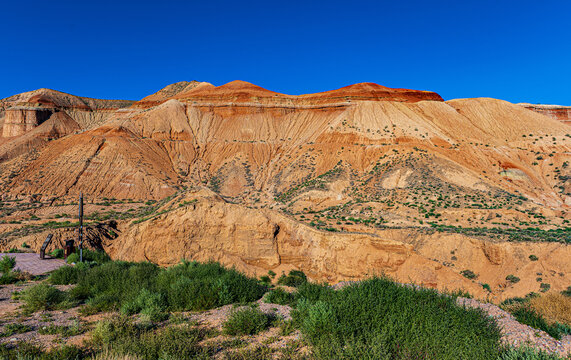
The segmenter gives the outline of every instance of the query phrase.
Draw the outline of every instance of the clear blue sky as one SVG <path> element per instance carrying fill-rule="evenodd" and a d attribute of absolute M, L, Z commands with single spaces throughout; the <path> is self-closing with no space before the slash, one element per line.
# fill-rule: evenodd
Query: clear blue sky
<path fill-rule="evenodd" d="M 374 82 L 387 86 L 437 91 L 446 99 L 468 97 L 492 97 L 518 102 L 571 104 L 571 1 L 484 0 L 476 1 L 237 1 L 78 1 L 31 1 L 4 1 L 0 7 L 0 98 L 38 88 L 47 87 L 87 97 L 139 99 L 171 83 L 184 80 L 198 80 L 220 85 L 236 79 L 245 80 L 275 91 L 291 94 L 307 93 L 328 90 L 359 82 Z"/>

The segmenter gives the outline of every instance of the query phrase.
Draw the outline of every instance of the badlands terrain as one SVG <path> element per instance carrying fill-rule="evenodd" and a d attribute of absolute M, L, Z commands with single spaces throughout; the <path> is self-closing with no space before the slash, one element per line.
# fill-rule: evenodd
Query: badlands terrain
<path fill-rule="evenodd" d="M 89 99 L 43 88 L 0 100 L 0 251 L 28 245 L 36 252 L 50 232 L 55 239 L 48 251 L 62 246 L 64 240 L 75 237 L 78 195 L 82 192 L 86 199 L 86 233 L 90 247 L 105 251 L 114 259 L 149 261 L 165 266 L 177 264 L 182 258 L 203 261 L 212 259 L 254 276 L 301 270 L 312 280 L 333 283 L 385 274 L 399 281 L 440 289 L 467 291 L 476 297 L 496 301 L 533 292 L 559 292 L 571 285 L 571 125 L 571 111 L 563 106 L 516 104 L 489 98 L 444 100 L 435 92 L 388 88 L 374 83 L 363 83 L 321 93 L 295 96 L 277 93 L 240 80 L 219 86 L 194 81 L 173 84 L 138 101 Z"/>

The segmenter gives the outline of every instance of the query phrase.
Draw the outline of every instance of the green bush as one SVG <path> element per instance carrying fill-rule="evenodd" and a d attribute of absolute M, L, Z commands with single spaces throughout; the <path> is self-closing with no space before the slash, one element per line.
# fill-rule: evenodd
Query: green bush
<path fill-rule="evenodd" d="M 75 253 L 72 253 L 67 257 L 66 261 L 68 264 L 77 263 L 75 264 L 79 263 L 80 258 L 79 254 Z"/>
<path fill-rule="evenodd" d="M 465 277 L 469 279 L 473 279 L 477 278 L 477 276 L 473 271 L 466 269 L 468 270 L 465 270 L 461 271 L 461 274 Z"/>
<path fill-rule="evenodd" d="M 226 322 L 223 323 L 223 332 L 229 335 L 254 335 L 269 328 L 275 318 L 274 316 L 265 313 L 256 308 L 249 307 L 240 309 L 232 313 L 229 317 Z"/>
<path fill-rule="evenodd" d="M 520 281 L 520 278 L 515 276 L 511 274 L 505 277 L 506 280 L 511 282 L 512 283 L 516 283 Z"/>
<path fill-rule="evenodd" d="M 86 262 L 93 262 L 98 264 L 102 264 L 111 261 L 111 259 L 108 254 L 103 251 L 96 251 L 88 249 L 84 249 L 83 252 L 83 261 Z"/>
<path fill-rule="evenodd" d="M 288 286 L 297 287 L 307 282 L 307 278 L 305 274 L 301 271 L 295 270 L 291 270 L 287 276 L 283 274 L 279 277 L 277 282 L 279 285 L 283 285 Z"/>
<path fill-rule="evenodd" d="M 54 249 L 49 255 L 54 258 L 63 258 L 65 253 L 63 249 L 61 249 L 57 248 L 59 249 Z"/>
<path fill-rule="evenodd" d="M 325 300 L 334 294 L 335 290 L 326 284 L 321 284 L 306 282 L 298 287 L 296 295 L 296 299 L 305 299 L 311 302 L 316 302 L 320 300 Z"/>
<path fill-rule="evenodd" d="M 0 270 L 3 274 L 7 274 L 11 272 L 14 268 L 16 264 L 16 262 L 15 257 L 6 255 L 4 255 L 0 260 Z"/>
<path fill-rule="evenodd" d="M 204 339 L 207 333 L 203 330 L 192 328 L 188 326 L 171 326 L 157 331 L 142 324 L 135 324 L 126 317 L 118 318 L 105 320 L 98 323 L 93 331 L 93 344 L 97 349 L 107 351 L 110 355 L 125 356 L 132 356 L 142 360 L 169 359 L 208 359 L 208 351 L 200 346 L 199 342 Z"/>
<path fill-rule="evenodd" d="M 533 255 L 529 255 L 529 259 L 532 261 L 537 261 L 538 259 L 538 257 L 537 256 L 532 254 Z"/>
<path fill-rule="evenodd" d="M 138 296 L 131 302 L 125 302 L 121 308 L 121 312 L 126 315 L 131 315 L 136 313 L 140 313 L 147 316 L 148 320 L 153 321 L 153 322 L 166 320 L 168 318 L 166 302 L 163 296 L 159 293 L 154 293 L 146 289 L 142 289 Z"/>
<path fill-rule="evenodd" d="M 290 305 L 294 303 L 296 299 L 294 294 L 287 292 L 281 288 L 277 288 L 267 293 L 264 297 L 264 302 L 267 303 L 277 304 L 284 305 Z"/>
<path fill-rule="evenodd" d="M 48 281 L 52 284 L 57 285 L 61 285 L 76 284 L 79 280 L 80 276 L 88 269 L 90 268 L 90 265 L 86 263 L 78 263 L 74 266 L 63 266 L 57 269 L 50 274 Z"/>
<path fill-rule="evenodd" d="M 33 312 L 40 310 L 53 310 L 64 301 L 66 300 L 66 294 L 54 287 L 44 283 L 39 283 L 21 292 L 21 299 L 24 301 L 26 310 Z"/>
<path fill-rule="evenodd" d="M 144 311 L 151 317 L 160 316 L 163 311 L 187 311 L 203 310 L 234 303 L 247 303 L 261 298 L 267 288 L 254 279 L 250 278 L 232 269 L 227 269 L 215 262 L 203 263 L 185 261 L 177 265 L 166 269 L 162 269 L 152 263 L 131 263 L 116 261 L 105 263 L 85 270 L 78 275 L 77 286 L 69 292 L 74 299 L 85 300 L 91 309 L 101 311 L 120 309 L 127 313 L 140 312 Z M 138 306 L 139 300 L 143 302 L 142 298 L 148 299 L 160 299 L 160 306 Z M 162 309 L 158 312 L 150 311 L 153 307 Z"/>
<path fill-rule="evenodd" d="M 561 292 L 562 294 L 566 296 L 571 297 L 571 286 L 567 287 L 567 289 Z"/>
<path fill-rule="evenodd" d="M 293 319 L 300 328 L 307 341 L 312 345 L 317 359 L 375 359 L 380 358 L 403 359 L 417 358 L 432 359 L 494 359 L 500 355 L 500 331 L 496 323 L 480 310 L 464 308 L 457 306 L 454 299 L 431 290 L 413 288 L 402 286 L 384 278 L 373 278 L 320 297 L 316 302 L 305 298 L 299 298 L 297 309 L 292 312 Z"/>

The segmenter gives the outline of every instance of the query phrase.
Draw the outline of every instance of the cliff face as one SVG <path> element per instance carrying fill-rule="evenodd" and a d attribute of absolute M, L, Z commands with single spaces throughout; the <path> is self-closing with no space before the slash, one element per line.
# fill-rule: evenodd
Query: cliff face
<path fill-rule="evenodd" d="M 122 100 L 105 100 L 85 98 L 72 95 L 48 89 L 39 89 L 0 100 L 0 124 L 3 124 L 2 137 L 14 137 L 19 136 L 38 126 L 56 112 L 64 112 L 74 120 L 80 127 L 84 129 L 100 125 L 119 109 L 130 106 L 133 102 Z"/>
<path fill-rule="evenodd" d="M 2 137 L 14 137 L 22 135 L 38 126 L 50 117 L 52 113 L 52 110 L 38 107 L 12 107 L 5 110 L 5 117 L 3 122 Z"/>
<path fill-rule="evenodd" d="M 547 116 L 553 119 L 563 122 L 564 124 L 571 125 L 571 106 L 549 105 L 539 105 L 524 103 L 522 103 L 517 105 L 519 105 L 531 110 Z"/>

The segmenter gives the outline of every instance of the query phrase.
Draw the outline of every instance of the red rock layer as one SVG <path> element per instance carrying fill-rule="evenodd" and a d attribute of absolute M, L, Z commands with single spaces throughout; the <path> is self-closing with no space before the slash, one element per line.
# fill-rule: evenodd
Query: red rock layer
<path fill-rule="evenodd" d="M 553 119 L 558 120 L 568 125 L 571 125 L 571 106 L 547 105 L 538 105 L 522 103 L 523 104 L 518 104 L 526 108 L 547 116 Z"/>

